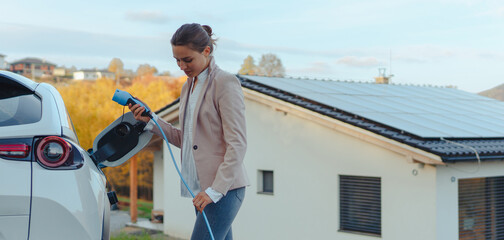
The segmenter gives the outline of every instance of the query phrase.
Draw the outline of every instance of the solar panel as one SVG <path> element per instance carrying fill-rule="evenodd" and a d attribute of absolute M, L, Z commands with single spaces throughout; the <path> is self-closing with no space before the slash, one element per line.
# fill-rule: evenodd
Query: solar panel
<path fill-rule="evenodd" d="M 456 89 L 425 86 L 412 86 L 388 84 L 363 83 L 325 80 L 295 79 L 270 77 L 250 76 L 241 75 L 241 77 L 308 99 L 348 112 L 391 127 L 399 129 L 424 138 L 450 137 L 455 138 L 475 138 L 504 137 L 504 102 Z"/>

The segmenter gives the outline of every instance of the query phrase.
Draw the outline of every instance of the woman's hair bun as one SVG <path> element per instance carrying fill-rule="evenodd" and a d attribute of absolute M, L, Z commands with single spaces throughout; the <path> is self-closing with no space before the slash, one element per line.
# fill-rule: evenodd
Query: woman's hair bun
<path fill-rule="evenodd" d="M 207 32 L 210 37 L 212 36 L 212 28 L 210 26 L 206 25 L 202 25 L 202 28 Z"/>
<path fill-rule="evenodd" d="M 197 23 L 190 24 L 185 24 L 180 27 L 173 35 L 170 42 L 174 46 L 187 46 L 193 50 L 200 52 L 203 52 L 206 47 L 209 46 L 212 54 L 216 39 L 211 38 L 213 34 L 211 26 L 205 25 L 201 25 Z"/>

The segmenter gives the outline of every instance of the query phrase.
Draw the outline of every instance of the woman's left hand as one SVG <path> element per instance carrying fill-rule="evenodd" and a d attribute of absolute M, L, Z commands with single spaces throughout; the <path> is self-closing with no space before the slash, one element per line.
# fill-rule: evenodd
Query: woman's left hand
<path fill-rule="evenodd" d="M 208 204 L 213 203 L 212 199 L 203 191 L 199 193 L 193 199 L 193 204 L 199 212 L 202 212 L 203 210 Z"/>

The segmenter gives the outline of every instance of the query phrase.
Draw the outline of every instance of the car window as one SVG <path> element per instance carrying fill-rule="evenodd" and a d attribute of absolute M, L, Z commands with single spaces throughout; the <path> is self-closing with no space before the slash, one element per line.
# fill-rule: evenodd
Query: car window
<path fill-rule="evenodd" d="M 40 121 L 42 116 L 41 107 L 41 102 L 40 98 L 31 92 L 18 85 L 0 83 L 0 127 L 34 123 Z"/>

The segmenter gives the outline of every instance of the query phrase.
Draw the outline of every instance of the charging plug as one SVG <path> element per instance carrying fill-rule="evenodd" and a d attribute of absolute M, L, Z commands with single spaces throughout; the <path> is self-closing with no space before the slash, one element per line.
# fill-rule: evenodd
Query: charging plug
<path fill-rule="evenodd" d="M 139 104 L 140 106 L 145 108 L 145 111 L 140 115 L 144 116 L 148 116 L 152 119 L 152 115 L 150 114 L 151 110 L 144 104 L 139 100 L 135 98 L 129 93 L 128 92 L 117 89 L 116 90 L 112 99 L 114 101 L 121 105 L 125 106 L 129 104 L 136 105 L 134 104 Z"/>

